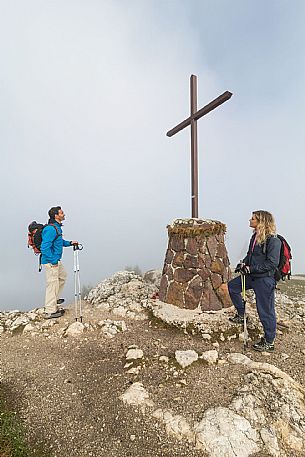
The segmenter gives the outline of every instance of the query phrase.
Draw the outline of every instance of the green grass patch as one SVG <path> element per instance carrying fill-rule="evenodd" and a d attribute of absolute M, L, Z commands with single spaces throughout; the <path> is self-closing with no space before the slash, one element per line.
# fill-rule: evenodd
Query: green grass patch
<path fill-rule="evenodd" d="M 0 457 L 48 457 L 45 453 L 40 450 L 32 451 L 26 443 L 25 436 L 25 431 L 16 412 L 10 410 L 4 397 L 4 393 L 0 385 Z"/>

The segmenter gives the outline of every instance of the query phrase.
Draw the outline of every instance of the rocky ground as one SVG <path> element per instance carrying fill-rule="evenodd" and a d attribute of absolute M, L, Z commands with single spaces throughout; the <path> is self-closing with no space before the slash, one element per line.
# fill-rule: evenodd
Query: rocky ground
<path fill-rule="evenodd" d="M 278 337 L 276 343 L 276 351 L 272 354 L 253 352 L 250 345 L 244 350 L 242 327 L 229 324 L 228 317 L 232 309 L 211 313 L 180 311 L 155 299 L 159 276 L 153 273 L 143 278 L 123 271 L 92 289 L 84 303 L 83 323 L 75 323 L 73 305 L 61 319 L 45 321 L 38 309 L 28 313 L 11 312 L 0 313 L 1 385 L 13 408 L 18 411 L 27 430 L 27 438 L 33 447 L 43 445 L 50 457 L 105 457 L 174 456 L 231 457 L 305 456 L 305 371 L 304 367 L 305 281 L 295 280 L 281 286 L 282 291 L 277 293 Z M 256 317 L 253 297 L 248 295 L 250 338 L 255 339 L 259 335 L 260 327 Z"/>

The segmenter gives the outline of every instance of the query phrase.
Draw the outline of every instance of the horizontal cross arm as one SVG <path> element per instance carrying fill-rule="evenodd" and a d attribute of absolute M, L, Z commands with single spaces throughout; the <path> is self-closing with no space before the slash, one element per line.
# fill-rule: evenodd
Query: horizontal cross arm
<path fill-rule="evenodd" d="M 203 108 L 199 110 L 193 115 L 195 120 L 197 120 L 203 116 L 216 108 L 231 98 L 232 94 L 231 92 L 227 91 L 221 95 L 205 106 Z"/>
<path fill-rule="evenodd" d="M 190 125 L 192 120 L 197 120 L 199 119 L 203 116 L 222 104 L 226 101 L 230 99 L 232 95 L 232 93 L 228 91 L 226 91 L 221 95 L 208 104 L 186 119 L 165 134 L 169 137 L 173 136 L 181 130 L 182 130 L 189 125 Z"/>
<path fill-rule="evenodd" d="M 191 121 L 192 118 L 190 117 L 186 119 L 172 129 L 165 134 L 169 137 L 170 137 L 174 135 L 180 131 L 182 130 L 189 125 L 190 125 Z"/>

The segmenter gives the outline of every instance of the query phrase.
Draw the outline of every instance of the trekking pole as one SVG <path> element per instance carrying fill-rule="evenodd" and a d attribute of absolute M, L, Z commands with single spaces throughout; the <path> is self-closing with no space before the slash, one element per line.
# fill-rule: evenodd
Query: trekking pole
<path fill-rule="evenodd" d="M 74 293 L 75 315 L 75 319 L 76 323 L 79 319 L 82 324 L 82 308 L 81 287 L 80 280 L 79 259 L 79 250 L 83 250 L 83 246 L 80 244 L 75 244 L 74 246 L 73 244 L 74 264 Z"/>
<path fill-rule="evenodd" d="M 246 306 L 246 275 L 242 272 L 241 271 L 241 275 L 242 295 L 242 299 L 244 307 L 244 322 L 243 320 L 244 326 L 244 350 L 245 352 L 248 345 L 248 332 L 247 325 Z"/>
<path fill-rule="evenodd" d="M 79 320 L 78 319 L 78 314 L 77 297 L 77 278 L 76 257 L 76 251 L 73 245 L 73 251 L 74 269 L 74 298 L 75 316 L 75 321 Z"/>

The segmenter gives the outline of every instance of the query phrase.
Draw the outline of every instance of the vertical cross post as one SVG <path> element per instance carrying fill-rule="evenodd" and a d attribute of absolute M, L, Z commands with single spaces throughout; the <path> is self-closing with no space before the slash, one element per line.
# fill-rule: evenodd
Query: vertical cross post
<path fill-rule="evenodd" d="M 191 127 L 191 196 L 192 214 L 192 218 L 198 218 L 198 152 L 197 129 L 197 121 L 194 117 L 194 115 L 197 111 L 197 76 L 191 74 L 190 83 L 190 105 Z"/>
<path fill-rule="evenodd" d="M 169 138 L 190 125 L 191 129 L 191 196 L 192 218 L 198 218 L 198 149 L 197 126 L 197 120 L 210 112 L 231 98 L 232 94 L 231 92 L 227 91 L 197 111 L 197 78 L 195 75 L 191 75 L 190 82 L 190 116 L 184 120 L 166 133 Z"/>

